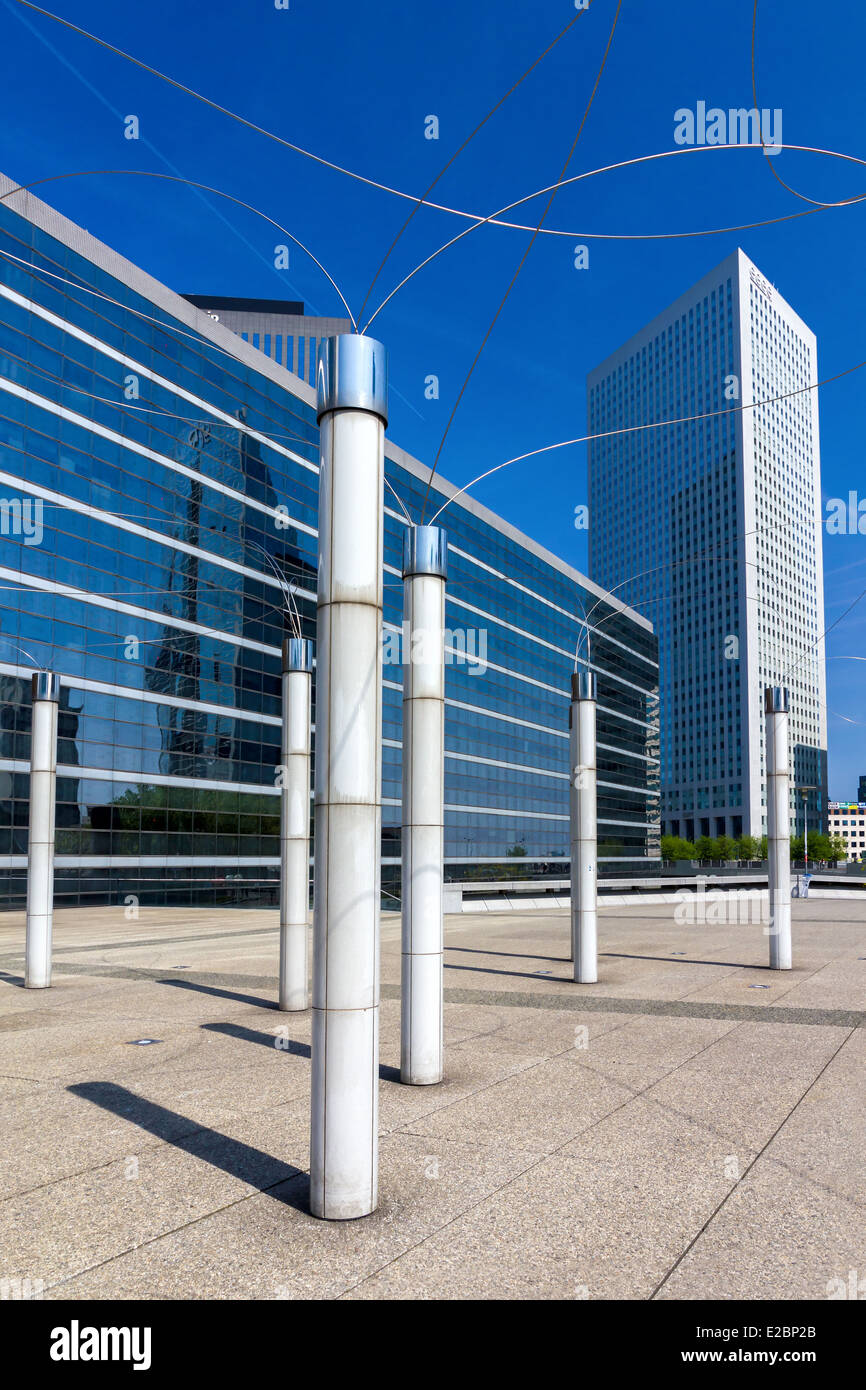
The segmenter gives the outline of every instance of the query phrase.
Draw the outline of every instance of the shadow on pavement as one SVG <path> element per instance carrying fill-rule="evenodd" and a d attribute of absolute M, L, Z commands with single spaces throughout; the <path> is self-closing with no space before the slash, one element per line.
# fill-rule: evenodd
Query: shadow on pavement
<path fill-rule="evenodd" d="M 200 1025 L 202 1030 L 214 1032 L 270 1048 L 278 1052 L 310 1058 L 312 1053 L 310 1044 L 284 1038 L 274 1033 L 261 1033 L 238 1024 L 226 1023 L 209 1023 Z M 379 1064 L 379 1080 L 400 1083 L 400 1068 L 385 1064 Z"/>
<path fill-rule="evenodd" d="M 277 1010 L 277 1002 L 259 997 L 242 994 L 234 991 L 198 983 L 187 979 L 162 979 L 157 983 L 228 999 L 258 1007 Z"/>
<path fill-rule="evenodd" d="M 87 1100 L 105 1110 L 135 1124 L 153 1136 L 217 1168 L 292 1207 L 305 1212 L 309 1210 L 308 1192 L 309 1180 L 305 1172 L 249 1145 L 205 1127 L 110 1082 L 87 1082 L 69 1085 L 68 1092 Z M 292 1184 L 283 1190 L 276 1190 L 286 1184 Z"/>
<path fill-rule="evenodd" d="M 524 979 L 535 979 L 540 978 L 539 972 L 533 971 L 517 971 L 466 965 L 451 964 L 445 960 L 444 965 L 444 970 L 480 973 Z M 557 981 L 565 983 L 571 983 L 570 977 L 562 976 L 556 976 L 551 973 L 547 978 L 552 983 Z M 571 962 L 557 958 L 554 963 L 570 966 Z"/>
<path fill-rule="evenodd" d="M 569 963 L 568 958 L 543 956 L 535 953 L 526 953 L 495 951 L 485 951 L 478 948 L 464 948 L 445 945 L 446 952 L 454 952 L 521 959 L 536 960 L 553 963 Z"/>
<path fill-rule="evenodd" d="M 654 961 L 669 964 L 696 964 L 738 969 L 753 969 L 768 970 L 769 966 L 764 963 L 751 963 L 717 960 L 705 960 L 680 954 L 676 956 L 655 956 L 608 952 L 599 952 L 600 957 L 620 959 Z"/>
<path fill-rule="evenodd" d="M 312 1055 L 310 1044 L 300 1042 L 272 1033 L 259 1032 L 230 1022 L 200 1024 L 202 1030 L 223 1034 L 230 1037 L 264 1046 L 276 1051 L 308 1058 Z"/>

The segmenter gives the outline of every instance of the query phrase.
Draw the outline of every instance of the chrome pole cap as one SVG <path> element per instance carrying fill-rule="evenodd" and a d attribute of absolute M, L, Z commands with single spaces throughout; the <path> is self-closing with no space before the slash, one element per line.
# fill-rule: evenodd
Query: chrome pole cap
<path fill-rule="evenodd" d="M 50 671 L 38 671 L 33 674 L 31 681 L 32 699 L 58 702 L 60 690 L 60 675 Z"/>
<path fill-rule="evenodd" d="M 572 701 L 597 701 L 597 676 L 595 672 L 575 672 L 572 676 Z"/>
<path fill-rule="evenodd" d="M 346 409 L 365 411 L 378 416 L 388 426 L 388 351 L 380 341 L 358 334 L 340 334 L 323 339 L 320 345 L 317 368 L 317 413 L 319 422 L 329 412 Z"/>
<path fill-rule="evenodd" d="M 300 672 L 311 673 L 313 669 L 314 647 L 312 640 L 303 638 L 289 637 L 284 639 L 282 650 L 282 667 L 284 673 Z"/>
<path fill-rule="evenodd" d="M 783 687 L 766 687 L 765 692 L 765 714 L 789 713 L 790 705 L 790 694 L 788 689 Z"/>
<path fill-rule="evenodd" d="M 417 575 L 432 575 L 447 579 L 447 553 L 448 543 L 447 530 L 437 525 L 419 525 L 408 527 L 404 535 L 403 558 L 403 579 Z"/>

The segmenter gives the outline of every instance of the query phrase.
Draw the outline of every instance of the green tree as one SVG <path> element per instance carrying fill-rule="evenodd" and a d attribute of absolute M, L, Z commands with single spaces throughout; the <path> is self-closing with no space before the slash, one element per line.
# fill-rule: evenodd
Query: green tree
<path fill-rule="evenodd" d="M 830 837 L 822 832 L 812 831 L 808 837 L 808 854 L 810 863 L 825 862 L 830 860 L 833 856 L 832 843 Z M 805 857 L 805 840 L 803 835 L 792 836 L 790 843 L 791 860 L 802 861 Z"/>
<path fill-rule="evenodd" d="M 723 835 L 716 841 L 717 851 L 717 857 L 722 860 L 729 861 L 737 858 L 737 843 L 730 837 Z"/>
<path fill-rule="evenodd" d="M 829 857 L 832 863 L 846 860 L 848 856 L 847 844 L 843 837 L 838 834 L 830 835 L 830 853 Z"/>
<path fill-rule="evenodd" d="M 738 858 L 743 861 L 751 861 L 756 860 L 761 857 L 760 852 L 760 846 L 758 841 L 755 837 L 748 835 L 743 835 L 739 837 L 737 848 Z"/>
<path fill-rule="evenodd" d="M 708 836 L 702 835 L 696 840 L 695 845 L 696 857 L 701 860 L 710 860 L 718 858 L 718 846 L 716 841 Z"/>
<path fill-rule="evenodd" d="M 690 860 L 695 858 L 695 846 L 689 841 L 677 836 L 662 836 L 661 845 L 662 858 L 668 862 L 683 860 Z"/>
<path fill-rule="evenodd" d="M 810 832 L 808 839 L 809 856 L 810 862 L 814 860 L 826 862 L 831 859 L 831 841 L 829 836 L 822 832 Z"/>

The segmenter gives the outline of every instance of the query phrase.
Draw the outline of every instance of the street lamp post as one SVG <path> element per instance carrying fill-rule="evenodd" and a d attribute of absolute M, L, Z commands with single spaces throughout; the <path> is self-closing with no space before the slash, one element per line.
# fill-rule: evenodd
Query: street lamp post
<path fill-rule="evenodd" d="M 809 863 L 808 856 L 808 793 L 809 789 L 801 786 L 800 793 L 802 798 L 804 815 L 804 870 L 807 875 Z"/>
<path fill-rule="evenodd" d="M 805 870 L 808 874 L 809 863 L 808 844 L 808 836 L 809 832 L 808 821 L 808 799 L 810 794 L 818 789 L 815 785 L 803 786 L 799 788 L 803 802 L 804 814 L 804 850 Z"/>
<path fill-rule="evenodd" d="M 804 879 L 801 889 L 801 896 L 808 893 L 809 855 L 808 799 L 811 792 L 817 791 L 817 787 L 813 785 L 809 786 L 804 785 L 799 788 L 803 803 L 804 815 Z"/>

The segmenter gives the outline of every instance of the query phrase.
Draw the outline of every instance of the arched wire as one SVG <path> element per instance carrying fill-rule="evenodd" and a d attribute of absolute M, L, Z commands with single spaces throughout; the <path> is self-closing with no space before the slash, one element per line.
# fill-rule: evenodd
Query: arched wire
<path fill-rule="evenodd" d="M 246 118 L 179 81 L 69 20 L 35 4 L 30 0 L 14 0 L 18 4 L 59 24 L 128 62 L 241 125 L 318 164 L 366 185 L 417 204 L 421 201 L 417 196 L 392 187 L 351 170 L 302 147 Z M 427 204 L 439 210 L 450 211 L 435 204 Z"/>
<path fill-rule="evenodd" d="M 864 588 L 851 603 L 819 636 L 801 655 L 795 664 L 788 668 L 782 676 L 781 681 L 785 681 L 796 671 L 803 661 L 814 654 L 829 633 L 835 629 L 861 601 L 866 595 L 866 588 Z"/>
<path fill-rule="evenodd" d="M 213 416 L 203 416 L 189 417 L 172 412 L 160 407 L 147 407 L 113 397 L 106 397 L 87 390 L 26 359 L 18 358 L 29 370 L 44 378 L 49 382 L 77 395 L 124 410 L 153 415 L 169 420 L 205 427 L 221 426 L 226 429 L 232 428 L 227 423 Z M 271 432 L 266 435 L 261 431 L 257 431 L 265 441 L 288 440 L 308 445 L 312 442 L 300 435 L 286 432 Z M 68 281 L 71 285 L 76 282 Z"/>
<path fill-rule="evenodd" d="M 606 592 L 605 596 L 596 603 L 585 618 L 587 642 L 590 638 L 589 617 L 616 589 L 658 570 L 694 563 L 710 555 L 712 550 L 682 560 L 670 562 L 636 574 Z M 806 648 L 797 661 L 780 679 L 780 684 L 784 682 L 808 656 L 812 656 L 817 648 L 832 629 L 838 625 L 866 596 L 866 587 L 830 627 L 826 629 L 812 646 Z M 826 710 L 827 714 L 859 727 L 866 727 L 866 721 L 860 721 L 832 709 L 816 696 L 817 703 Z M 841 659 L 866 662 L 866 657 L 850 654 L 825 654 L 825 660 Z M 621 615 L 621 610 L 615 610 L 599 620 L 592 630 L 596 632 L 607 622 Z M 582 634 L 578 634 L 575 658 L 575 671 L 577 668 Z M 663 598 L 636 600 L 644 607 L 648 603 L 661 603 Z M 591 668 L 591 653 L 588 646 L 587 669 Z M 780 617 L 782 611 L 774 604 L 769 604 Z M 739 539 L 758 533 L 753 531 L 734 538 Z M 761 603 L 767 602 L 760 596 L 755 596 L 753 601 Z M 815 524 L 823 525 L 822 520 Z"/>
<path fill-rule="evenodd" d="M 407 522 L 410 527 L 413 525 L 410 513 L 407 508 L 402 499 L 397 492 L 388 479 L 384 477 L 385 486 L 389 489 L 403 512 Z"/>
<path fill-rule="evenodd" d="M 589 0 L 588 5 L 579 11 L 559 32 L 552 41 L 502 96 L 458 147 L 416 203 L 391 243 L 372 280 L 359 309 L 359 319 L 361 318 L 374 288 L 396 247 L 421 207 L 425 205 L 429 195 L 471 142 L 530 74 L 534 71 L 572 28 L 582 14 L 587 12 L 593 0 Z"/>
<path fill-rule="evenodd" d="M 346 299 L 337 283 L 322 263 L 303 242 L 281 224 L 253 205 L 225 191 L 189 178 L 159 172 L 129 169 L 90 169 L 43 177 L 12 188 L 0 196 L 0 202 L 17 193 L 27 192 L 43 184 L 79 177 L 111 175 L 126 175 L 150 178 L 187 185 L 223 198 L 255 214 L 274 227 L 296 245 L 312 260 L 329 282 L 341 301 L 352 323 L 354 331 L 358 332 L 358 326 Z"/>
<path fill-rule="evenodd" d="M 773 156 L 769 153 L 764 138 L 761 111 L 758 105 L 756 75 L 756 35 L 758 0 L 754 0 L 751 40 L 751 74 L 754 108 L 758 113 L 758 126 L 761 147 L 771 172 L 781 187 L 802 201 L 811 204 L 814 211 L 832 207 L 841 207 L 860 201 L 864 195 L 860 195 L 839 201 L 827 202 L 813 199 L 795 189 L 781 177 L 773 165 Z M 774 144 L 773 149 L 783 147 Z"/>
<path fill-rule="evenodd" d="M 32 362 L 25 363 L 30 371 L 34 371 L 52 383 L 72 392 L 101 403 L 112 405 L 118 408 L 151 414 L 185 423 L 211 426 L 214 422 L 212 417 L 190 417 L 179 415 L 161 408 L 137 405 L 131 402 L 99 395 L 64 379 Z M 306 444 L 311 443 L 302 436 L 283 432 L 271 432 L 266 435 L 261 431 L 256 431 L 266 440 L 276 440 L 289 439 Z M 386 477 L 384 481 L 400 507 L 407 522 L 411 527 L 412 523 L 411 516 L 403 500 Z M 56 277 L 77 288 L 85 288 L 64 277 Z M 34 266 L 34 271 L 40 269 Z"/>
<path fill-rule="evenodd" d="M 301 147 L 231 110 L 76 24 L 28 0 L 14 0 L 18 4 L 78 34 L 205 105 L 245 127 L 312 161 L 361 183 L 418 205 L 423 201 L 419 197 L 358 173 Z M 472 221 L 486 221 L 482 214 L 425 201 L 424 206 Z M 554 229 L 543 229 L 542 234 L 553 235 L 590 235 L 586 233 L 558 232 Z M 740 146 L 713 146 L 700 148 L 744 148 Z M 532 231 L 532 226 L 521 226 L 519 230 Z M 777 148 L 806 148 L 781 145 Z M 816 152 L 834 154 L 830 150 Z"/>
<path fill-rule="evenodd" d="M 812 384 L 759 401 L 751 402 L 731 409 L 706 412 L 701 414 L 660 421 L 655 421 L 611 431 L 605 431 L 555 443 L 532 450 L 498 464 L 482 473 L 448 497 L 430 520 L 433 525 L 446 508 L 478 483 L 497 472 L 520 461 L 581 443 L 654 429 L 662 429 L 670 426 L 740 413 L 784 400 L 803 393 L 813 391 L 866 367 L 866 358 L 851 367 Z"/>
<path fill-rule="evenodd" d="M 283 597 L 285 606 L 284 613 L 288 616 L 293 636 L 297 638 L 302 637 L 302 624 L 294 592 L 294 587 L 279 568 L 273 555 L 257 542 L 246 537 L 242 542 L 243 547 L 249 546 L 265 558 L 279 584 Z"/>
<path fill-rule="evenodd" d="M 14 0 L 24 7 L 67 28 L 135 66 L 241 125 L 314 162 L 366 185 L 413 203 L 417 206 L 424 204 L 432 209 L 474 220 L 478 215 L 431 202 L 358 173 L 301 147 L 235 112 L 105 40 L 67 19 L 37 5 L 31 0 Z M 593 0 L 585 0 L 580 9 L 588 8 Z"/>
<path fill-rule="evenodd" d="M 710 418 L 719 415 L 727 415 L 747 410 L 748 409 L 754 409 L 764 405 L 773 403 L 791 396 L 815 389 L 820 386 L 831 382 L 860 369 L 866 364 L 865 360 L 844 371 L 836 374 L 810 386 L 799 388 L 791 392 L 785 393 L 779 396 L 741 406 L 730 410 L 711 412 L 701 415 L 680 418 L 668 421 L 650 422 L 643 425 L 636 426 L 617 431 L 610 431 L 595 435 L 585 436 L 544 447 L 538 450 L 530 451 L 527 453 L 506 461 L 485 472 L 456 492 L 449 498 L 445 502 L 437 511 L 432 519 L 432 524 L 434 523 L 449 504 L 477 483 L 503 468 L 517 462 L 522 461 L 530 457 L 536 456 L 542 453 L 569 446 L 576 443 L 587 442 L 595 439 L 609 437 L 612 435 L 625 434 L 645 429 L 656 428 L 661 428 L 666 425 L 684 423 Z M 385 479 L 386 485 L 393 494 L 401 507 L 408 524 L 412 524 L 411 517 L 402 500 L 387 479 Z M 52 278 L 63 279 L 65 283 L 69 283 L 78 288 L 96 294 L 101 298 L 109 299 L 110 297 L 99 294 L 95 291 L 90 291 L 89 287 L 76 285 L 75 281 L 68 281 L 63 277 L 53 276 L 51 272 L 45 271 L 44 273 L 52 276 Z M 73 388 L 70 383 L 70 389 L 74 389 L 80 393 L 89 396 L 97 400 L 108 399 L 99 397 L 92 393 L 87 392 L 82 389 L 77 387 Z M 42 268 L 37 266 L 31 266 L 35 273 L 43 273 Z M 800 658 L 801 662 L 810 652 L 806 652 Z M 282 588 L 282 582 L 285 576 L 278 575 Z M 183 419 L 188 417 L 175 416 L 171 418 Z M 264 552 L 270 561 L 271 558 L 268 552 Z M 31 265 L 32 263 L 21 261 L 22 264 Z M 861 594 L 855 602 L 855 605 L 863 595 Z M 17 261 L 22 258 L 10 257 Z M 156 412 L 169 415 L 169 412 Z M 142 315 L 140 317 L 149 318 L 150 316 Z M 795 665 L 791 670 L 797 669 Z M 153 322 L 161 322 L 154 319 Z M 123 404 L 120 401 L 115 404 Z M 118 303 L 112 300 L 109 302 Z M 819 638 L 818 643 L 823 639 Z M 194 335 L 184 335 L 193 337 Z M 847 614 L 842 614 L 842 618 Z M 575 665 L 577 666 L 577 656 Z M 828 632 L 832 629 L 827 628 Z M 231 356 L 231 353 L 225 354 Z M 1 195 L 5 197 L 9 195 Z M 627 583 L 632 581 L 624 581 Z"/>
<path fill-rule="evenodd" d="M 43 669 L 40 664 L 32 654 L 20 644 L 12 640 L 7 636 L 0 634 L 0 642 L 23 654 L 32 664 L 36 670 Z"/>
<path fill-rule="evenodd" d="M 458 410 L 463 400 L 473 375 L 507 303 L 517 283 L 553 205 L 558 192 L 554 189 L 547 200 L 537 224 L 499 303 L 461 385 L 448 418 L 434 458 L 421 506 L 421 518 L 423 523 L 433 478 L 437 471 L 440 459 Z M 621 11 L 623 0 L 617 0 L 613 21 L 598 71 L 576 133 L 560 172 L 559 179 L 564 179 L 573 158 L 594 103 L 607 63 Z"/>
<path fill-rule="evenodd" d="M 578 600 L 583 620 L 583 630 L 578 632 L 575 653 L 574 671 L 576 675 L 578 670 L 580 651 L 580 643 L 581 637 L 585 632 L 587 644 L 586 669 L 588 673 L 591 668 L 591 633 L 588 620 L 586 606 L 582 601 Z"/>
<path fill-rule="evenodd" d="M 708 556 L 712 552 L 702 552 L 701 554 L 682 560 L 666 562 L 635 574 L 604 592 L 588 612 L 584 609 L 584 629 L 578 633 L 575 650 L 574 669 L 576 674 L 579 665 L 583 639 L 587 641 L 587 670 L 591 659 L 591 631 L 597 631 L 605 622 L 622 615 L 622 609 L 616 608 L 609 614 L 591 627 L 591 618 L 599 607 L 608 602 L 617 591 L 639 579 L 662 570 L 672 569 L 682 565 L 693 563 Z M 637 601 L 631 604 L 624 604 L 624 607 L 634 607 Z"/>
<path fill-rule="evenodd" d="M 513 230 L 532 231 L 536 229 L 528 225 L 500 220 L 503 214 L 535 198 L 601 174 L 679 156 L 707 153 L 712 151 L 754 149 L 759 147 L 747 145 L 719 145 L 715 146 L 691 146 L 634 157 L 563 179 L 557 183 L 537 190 L 510 203 L 487 216 L 479 216 L 474 223 L 443 244 L 409 272 L 379 305 L 361 330 L 366 333 L 380 312 L 412 278 L 439 256 L 472 232 L 485 225 L 502 226 Z M 720 235 L 759 228 L 801 218 L 816 212 L 861 201 L 866 197 L 865 193 L 849 200 L 844 204 L 824 204 L 803 211 L 754 222 L 723 227 L 666 233 L 647 233 L 613 234 L 541 227 L 539 234 L 560 237 L 582 237 L 592 240 L 671 240 Z M 780 143 L 777 148 L 820 154 L 865 166 L 866 160 L 846 153 L 801 145 Z"/>
<path fill-rule="evenodd" d="M 623 234 L 597 233 L 501 221 L 498 212 L 488 216 L 445 208 L 438 209 L 471 219 L 473 225 L 441 246 L 410 271 L 379 305 L 361 330 L 344 295 L 325 267 L 302 242 L 279 223 L 260 210 L 224 191 L 193 180 L 156 172 L 127 169 L 75 171 L 41 178 L 8 190 L 0 196 L 0 202 L 17 192 L 28 191 L 43 184 L 78 177 L 116 173 L 180 182 L 234 202 L 260 216 L 295 243 L 319 268 L 334 288 L 356 332 L 366 333 L 379 313 L 413 277 L 468 233 L 483 225 L 492 225 L 549 236 L 606 240 L 667 240 L 716 235 L 762 227 L 799 218 L 837 206 L 829 204 L 756 222 L 687 232 Z M 499 211 L 507 211 L 544 194 L 599 174 L 665 158 L 728 149 L 745 149 L 758 147 L 733 145 L 687 147 L 633 158 L 576 175 L 522 197 Z M 780 144 L 779 148 L 820 154 L 866 166 L 866 160 L 842 152 L 791 144 Z M 35 266 L 37 273 L 52 275 L 50 271 Z M 855 203 L 866 198 L 865 194 L 848 201 Z M 109 296 L 102 296 L 108 302 L 117 303 Z M 215 350 L 226 353 L 225 349 L 213 345 Z M 165 329 L 162 320 L 152 319 Z M 138 314 L 147 320 L 151 316 Z"/>
<path fill-rule="evenodd" d="M 714 548 L 710 548 L 679 560 L 668 561 L 632 575 L 606 591 L 591 608 L 586 619 L 586 637 L 588 642 L 590 632 L 588 620 L 596 610 L 620 589 L 639 579 L 663 570 L 672 570 L 706 559 L 722 560 L 732 558 L 729 556 L 716 554 Z M 595 626 L 596 632 L 603 623 L 621 615 L 621 609 L 615 609 L 612 613 L 601 619 Z M 759 533 L 755 530 L 737 534 L 730 539 L 735 541 L 742 540 Z M 575 655 L 575 672 L 578 665 L 582 634 L 578 634 L 578 638 Z M 638 602 L 661 602 L 661 598 L 654 600 L 634 600 L 624 605 L 628 607 L 636 607 Z"/>
<path fill-rule="evenodd" d="M 860 727 L 866 727 L 866 721 L 858 720 L 834 710 L 824 703 L 824 707 L 827 711 L 827 713 L 848 723 Z M 845 654 L 828 654 L 825 659 L 830 660 L 849 660 L 853 661 L 866 662 L 866 657 L 857 655 Z"/>
<path fill-rule="evenodd" d="M 241 543 L 244 547 L 249 546 L 264 556 L 282 593 L 284 604 L 283 608 L 263 598 L 260 602 L 275 612 L 288 613 L 294 636 L 302 636 L 301 620 L 296 600 L 297 585 L 288 579 L 278 567 L 272 554 L 252 539 L 247 538 Z M 177 590 L 169 587 L 155 589 L 119 591 L 94 591 L 100 596 L 113 598 L 153 596 L 163 594 L 177 594 Z M 106 514 L 119 520 L 136 521 L 151 521 L 155 519 L 151 513 L 125 513 L 111 511 Z M 32 592 L 32 585 L 22 584 L 18 585 L 0 585 L 0 590 Z M 43 507 L 67 510 L 66 503 L 46 501 Z M 160 638 L 147 640 L 160 641 L 175 640 Z M 8 638 L 2 638 L 11 645 L 16 645 Z"/>
<path fill-rule="evenodd" d="M 16 256 L 4 248 L 0 248 L 0 256 L 26 267 L 36 276 L 42 276 L 70 286 L 82 293 L 120 308 L 145 322 L 154 324 L 167 334 L 187 339 L 199 346 L 229 358 L 233 363 L 242 361 L 237 354 L 209 339 L 204 338 L 200 332 L 183 329 L 176 323 L 147 314 L 110 296 L 78 280 L 74 280 L 51 271 L 44 267 L 24 258 Z M 286 435 L 285 437 L 302 439 L 301 436 Z M 310 445 L 311 440 L 301 440 Z M 0 202 L 5 195 L 0 195 Z"/>
<path fill-rule="evenodd" d="M 592 627 L 589 622 L 594 612 L 603 604 L 607 603 L 618 590 L 640 579 L 663 570 L 671 570 L 697 563 L 705 559 L 727 560 L 733 557 L 716 553 L 714 546 L 693 555 L 672 561 L 667 561 L 630 576 L 605 592 L 587 613 L 585 605 L 581 605 L 585 632 L 579 633 L 576 642 L 574 668 L 576 673 L 580 660 L 581 644 L 585 636 L 587 643 L 587 668 L 591 660 L 591 634 L 598 631 L 604 624 L 622 615 L 622 608 L 614 607 L 612 612 L 603 617 Z M 663 596 L 618 601 L 633 609 L 663 602 Z M 737 534 L 731 538 L 735 542 L 759 533 L 756 529 Z M 758 595 L 753 601 L 764 602 Z M 746 566 L 757 567 L 751 562 L 746 562 Z M 823 521 L 817 521 L 815 525 L 823 525 Z"/>

